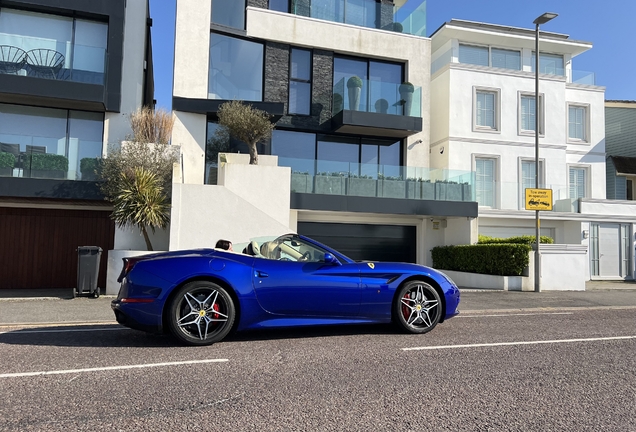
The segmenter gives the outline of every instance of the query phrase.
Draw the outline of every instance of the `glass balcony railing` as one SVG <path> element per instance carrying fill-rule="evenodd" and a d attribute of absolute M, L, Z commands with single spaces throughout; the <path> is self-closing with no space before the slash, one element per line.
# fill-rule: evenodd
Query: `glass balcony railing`
<path fill-rule="evenodd" d="M 104 80 L 107 54 L 104 48 L 73 44 L 69 41 L 58 41 L 54 39 L 37 38 L 5 33 L 0 33 L 0 73 L 25 76 L 31 76 L 40 78 L 71 81 L 94 84 L 104 84 Z"/>
<path fill-rule="evenodd" d="M 334 115 L 343 110 L 371 112 L 396 115 L 403 115 L 415 117 L 421 117 L 422 95 L 421 87 L 409 85 L 363 80 L 357 82 L 362 86 L 356 86 L 354 80 L 342 78 L 333 87 L 333 104 L 332 111 Z"/>
<path fill-rule="evenodd" d="M 300 159 L 279 157 L 279 166 L 288 166 L 292 168 L 291 185 L 291 192 L 323 194 L 397 198 L 454 201 L 475 201 L 474 185 L 475 181 L 474 172 L 466 171 L 434 169 L 415 167 L 355 163 L 321 160 Z"/>
<path fill-rule="evenodd" d="M 595 73 L 593 72 L 577 70 L 572 70 L 572 74 L 571 81 L 573 83 L 589 85 L 596 85 L 595 77 Z"/>
<path fill-rule="evenodd" d="M 426 0 L 403 0 L 390 3 L 373 0 L 292 0 L 290 12 L 296 15 L 371 28 L 386 30 L 421 36 L 426 36 Z"/>
<path fill-rule="evenodd" d="M 503 210 L 525 210 L 525 187 L 534 188 L 534 183 L 525 185 L 515 182 L 475 182 L 475 199 L 481 208 L 487 208 Z M 541 185 L 540 188 L 552 189 L 552 204 L 554 212 L 578 212 L 578 201 L 575 199 L 570 199 L 569 190 L 566 185 L 554 184 Z"/>

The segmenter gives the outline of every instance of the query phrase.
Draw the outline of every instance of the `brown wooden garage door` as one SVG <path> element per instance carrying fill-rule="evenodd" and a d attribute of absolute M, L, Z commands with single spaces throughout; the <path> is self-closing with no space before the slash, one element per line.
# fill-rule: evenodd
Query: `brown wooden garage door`
<path fill-rule="evenodd" d="M 109 217 L 110 211 L 65 210 L 21 208 L 0 208 L 0 289 L 59 288 L 72 288 L 77 286 L 77 246 L 98 246 L 102 248 L 98 286 L 105 288 L 107 261 L 107 251 L 114 248 L 114 224 Z"/>

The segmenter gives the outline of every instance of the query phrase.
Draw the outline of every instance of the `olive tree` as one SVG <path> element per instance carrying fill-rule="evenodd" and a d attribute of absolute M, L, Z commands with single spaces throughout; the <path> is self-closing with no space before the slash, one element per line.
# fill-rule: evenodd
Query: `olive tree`
<path fill-rule="evenodd" d="M 257 143 L 271 136 L 274 125 L 270 119 L 270 115 L 266 112 L 255 108 L 251 105 L 236 101 L 229 101 L 221 105 L 217 114 L 220 127 L 216 134 L 225 134 L 244 142 L 249 147 L 250 160 L 249 164 L 258 164 Z"/>
<path fill-rule="evenodd" d="M 170 200 L 173 164 L 178 161 L 179 148 L 169 143 L 174 121 L 170 113 L 164 110 L 154 111 L 147 106 L 129 115 L 132 133 L 125 141 L 109 147 L 108 155 L 103 159 L 98 173 L 103 181 L 101 188 L 105 196 L 114 205 L 111 217 L 119 227 L 129 226 L 138 228 L 143 236 L 148 250 L 153 250 L 148 233 L 148 228 L 154 233 L 157 228 L 167 229 L 170 217 Z"/>

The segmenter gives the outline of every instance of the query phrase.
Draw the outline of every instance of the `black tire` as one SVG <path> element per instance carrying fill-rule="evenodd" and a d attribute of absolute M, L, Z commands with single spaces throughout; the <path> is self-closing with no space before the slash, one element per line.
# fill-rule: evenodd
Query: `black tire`
<path fill-rule="evenodd" d="M 442 304 L 441 299 L 437 291 L 430 285 L 421 281 L 410 281 L 400 289 L 393 305 L 393 314 L 395 322 L 399 324 L 401 328 L 410 333 L 422 334 L 431 331 L 439 322 L 442 316 Z"/>
<path fill-rule="evenodd" d="M 175 294 L 167 308 L 168 317 L 167 321 L 168 327 L 172 335 L 185 344 L 198 346 L 209 345 L 222 340 L 232 329 L 236 315 L 234 302 L 226 290 L 217 284 L 207 281 L 193 281 L 180 288 Z"/>

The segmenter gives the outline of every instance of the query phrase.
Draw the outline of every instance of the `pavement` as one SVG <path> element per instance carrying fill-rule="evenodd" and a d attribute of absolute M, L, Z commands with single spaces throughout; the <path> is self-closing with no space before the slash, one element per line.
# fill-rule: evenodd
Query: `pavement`
<path fill-rule="evenodd" d="M 513 291 L 461 289 L 460 313 L 467 314 L 497 313 L 547 310 L 600 309 L 636 309 L 636 283 L 620 281 L 612 282 L 590 281 L 584 291 L 546 291 L 538 293 Z M 52 290 L 48 289 L 34 290 L 0 290 L 0 327 L 55 325 L 115 324 L 114 316 L 109 303 L 116 297 L 103 295 L 98 298 L 84 297 L 73 298 L 73 289 Z"/>

